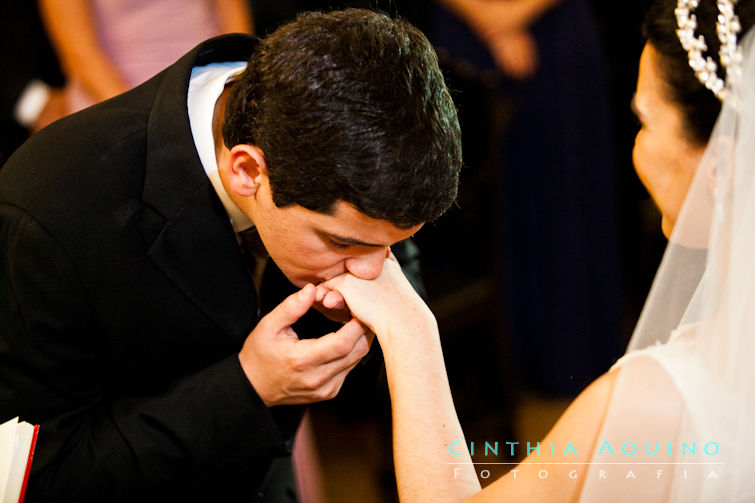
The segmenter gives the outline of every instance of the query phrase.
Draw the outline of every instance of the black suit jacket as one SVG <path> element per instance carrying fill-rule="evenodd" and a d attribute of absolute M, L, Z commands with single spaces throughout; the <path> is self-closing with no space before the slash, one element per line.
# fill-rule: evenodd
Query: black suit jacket
<path fill-rule="evenodd" d="M 26 141 L 0 172 L 0 420 L 17 415 L 41 425 L 28 496 L 28 501 L 146 501 L 247 501 L 265 493 L 269 501 L 281 501 L 286 491 L 267 470 L 275 458 L 288 456 L 287 444 L 302 412 L 299 407 L 266 408 L 243 373 L 236 354 L 256 322 L 257 297 L 226 213 L 201 166 L 190 132 L 186 100 L 191 67 L 212 62 L 248 59 L 256 42 L 251 36 L 229 35 L 206 41 L 163 72 L 132 91 L 57 122 Z M 268 309 L 294 289 L 273 265 L 263 279 L 262 300 Z M 299 329 L 304 336 L 325 334 Z"/>

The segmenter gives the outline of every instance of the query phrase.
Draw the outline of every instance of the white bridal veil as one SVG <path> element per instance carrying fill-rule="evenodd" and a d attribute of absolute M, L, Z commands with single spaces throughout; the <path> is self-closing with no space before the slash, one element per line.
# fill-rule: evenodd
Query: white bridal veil
<path fill-rule="evenodd" d="M 755 501 L 755 49 L 755 35 L 752 30 L 741 42 L 744 58 L 741 78 L 734 81 L 678 219 L 649 296 L 630 343 L 628 354 L 617 364 L 619 373 L 580 496 L 582 502 L 624 501 L 723 502 Z"/>

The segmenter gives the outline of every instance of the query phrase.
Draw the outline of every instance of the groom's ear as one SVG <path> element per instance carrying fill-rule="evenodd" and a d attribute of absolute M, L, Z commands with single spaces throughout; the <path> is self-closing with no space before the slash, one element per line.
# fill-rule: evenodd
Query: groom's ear
<path fill-rule="evenodd" d="M 260 148 L 254 145 L 242 144 L 238 144 L 231 148 L 227 159 L 226 172 L 230 190 L 243 197 L 250 197 L 255 195 L 262 182 L 268 175 L 268 171 L 264 154 Z"/>

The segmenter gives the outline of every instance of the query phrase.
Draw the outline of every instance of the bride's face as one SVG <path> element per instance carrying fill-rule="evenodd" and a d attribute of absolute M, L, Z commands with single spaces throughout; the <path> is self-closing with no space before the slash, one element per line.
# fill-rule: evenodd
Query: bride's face
<path fill-rule="evenodd" d="M 705 147 L 689 141 L 684 135 L 683 117 L 679 109 L 666 98 L 665 83 L 662 79 L 659 70 L 659 55 L 651 45 L 646 44 L 641 56 L 636 92 L 633 101 L 633 109 L 641 124 L 641 128 L 636 137 L 633 153 L 633 161 L 638 176 L 660 210 L 662 217 L 662 229 L 666 238 L 670 235 L 697 167 L 702 157 Z"/>

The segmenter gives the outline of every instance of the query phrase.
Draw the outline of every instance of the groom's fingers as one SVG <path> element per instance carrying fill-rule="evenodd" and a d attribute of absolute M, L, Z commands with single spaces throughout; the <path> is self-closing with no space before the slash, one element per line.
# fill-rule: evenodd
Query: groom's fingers
<path fill-rule="evenodd" d="M 262 325 L 272 332 L 277 333 L 283 331 L 292 325 L 302 317 L 312 306 L 315 299 L 316 290 L 313 284 L 307 284 L 302 289 L 295 293 L 290 295 L 285 299 L 269 313 L 262 318 L 258 324 Z"/>
<path fill-rule="evenodd" d="M 309 369 L 317 374 L 317 387 L 337 374 L 359 362 L 369 351 L 372 340 L 368 330 L 356 320 L 351 320 L 337 331 L 325 335 L 316 339 L 303 339 L 296 342 L 296 346 L 298 366 Z"/>
<path fill-rule="evenodd" d="M 368 331 L 356 320 L 352 319 L 341 327 L 338 331 L 327 334 L 317 339 L 308 339 L 300 341 L 300 344 L 307 344 L 306 352 L 320 365 L 341 361 L 343 369 L 352 363 L 357 362 L 369 352 L 370 343 L 366 336 Z"/>

